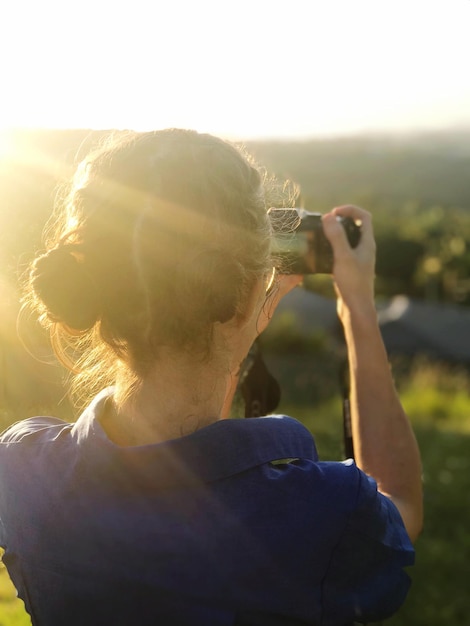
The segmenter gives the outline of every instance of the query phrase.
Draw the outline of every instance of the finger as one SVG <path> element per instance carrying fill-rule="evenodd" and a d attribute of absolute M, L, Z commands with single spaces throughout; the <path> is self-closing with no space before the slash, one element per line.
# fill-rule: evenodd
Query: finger
<path fill-rule="evenodd" d="M 371 214 L 364 209 L 356 205 L 346 204 L 334 208 L 332 211 L 335 215 L 345 217 L 349 217 L 353 219 L 367 222 L 371 222 Z"/>
<path fill-rule="evenodd" d="M 364 209 L 355 205 L 342 205 L 333 209 L 332 212 L 336 217 L 347 217 L 352 219 L 360 226 L 361 236 L 359 246 L 362 242 L 362 247 L 365 245 L 372 245 L 374 239 L 372 221 L 372 217 L 370 213 Z"/>
<path fill-rule="evenodd" d="M 344 228 L 338 220 L 336 214 L 333 210 L 332 212 L 325 214 L 322 219 L 323 228 L 325 235 L 331 244 L 336 253 L 350 248 Z"/>

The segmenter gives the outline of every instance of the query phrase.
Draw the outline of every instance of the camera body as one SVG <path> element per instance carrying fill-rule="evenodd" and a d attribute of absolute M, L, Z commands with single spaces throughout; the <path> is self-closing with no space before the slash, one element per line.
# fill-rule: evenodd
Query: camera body
<path fill-rule="evenodd" d="M 321 214 L 309 212 L 300 208 L 270 208 L 268 212 L 273 231 L 272 257 L 276 268 L 282 274 L 314 274 L 318 273 L 331 274 L 333 267 L 333 251 L 330 243 L 324 234 Z M 351 247 L 355 248 L 359 243 L 361 234 L 359 226 L 350 217 L 338 217 L 338 221 L 342 224 Z"/>

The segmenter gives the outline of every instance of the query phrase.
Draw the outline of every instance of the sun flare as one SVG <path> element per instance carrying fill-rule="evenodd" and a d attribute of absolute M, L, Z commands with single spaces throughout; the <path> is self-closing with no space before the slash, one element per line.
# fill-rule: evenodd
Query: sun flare
<path fill-rule="evenodd" d="M 13 143 L 10 132 L 5 130 L 6 131 L 0 131 L 0 161 L 6 159 L 10 156 L 13 151 Z"/>

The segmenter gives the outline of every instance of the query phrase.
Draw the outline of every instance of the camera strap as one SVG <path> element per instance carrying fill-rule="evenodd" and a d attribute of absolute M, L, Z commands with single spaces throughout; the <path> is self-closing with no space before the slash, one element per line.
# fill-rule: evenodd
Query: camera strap
<path fill-rule="evenodd" d="M 344 454 L 346 459 L 350 458 L 354 460 L 354 450 L 351 419 L 350 404 L 350 393 L 349 370 L 347 355 L 346 357 L 342 362 L 339 369 L 339 382 L 341 393 L 343 417 L 343 438 Z"/>
<path fill-rule="evenodd" d="M 252 346 L 242 366 L 239 384 L 239 388 L 245 404 L 245 418 L 258 417 L 270 414 L 276 409 L 280 401 L 281 393 L 279 384 L 269 371 L 264 361 L 259 344 L 256 340 Z"/>

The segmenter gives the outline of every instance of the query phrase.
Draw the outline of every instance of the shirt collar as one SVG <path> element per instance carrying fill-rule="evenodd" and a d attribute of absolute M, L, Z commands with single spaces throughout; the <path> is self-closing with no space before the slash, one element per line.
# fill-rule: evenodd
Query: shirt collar
<path fill-rule="evenodd" d="M 110 440 L 100 424 L 99 417 L 106 401 L 113 394 L 113 388 L 108 388 L 101 392 L 84 411 L 72 428 L 72 435 L 90 462 L 103 470 L 111 466 L 139 474 L 141 479 L 168 485 L 215 481 L 279 459 L 298 458 L 318 459 L 314 442 L 310 433 L 300 422 L 285 416 L 272 416 L 257 418 L 221 420 L 183 437 L 155 444 L 131 447 L 121 447 Z"/>

